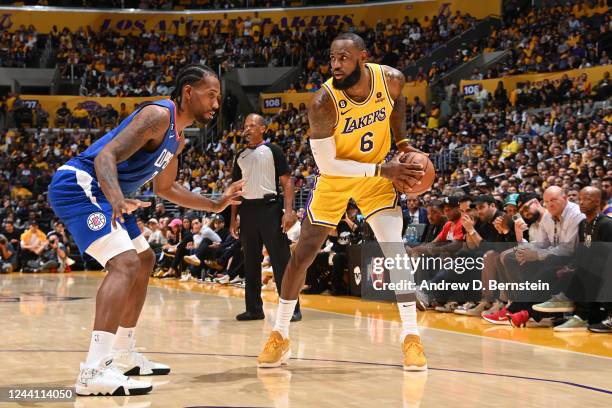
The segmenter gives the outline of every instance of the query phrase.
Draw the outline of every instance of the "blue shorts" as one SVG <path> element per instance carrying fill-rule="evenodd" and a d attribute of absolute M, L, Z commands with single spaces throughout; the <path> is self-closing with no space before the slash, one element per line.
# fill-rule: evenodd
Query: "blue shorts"
<path fill-rule="evenodd" d="M 70 166 L 62 166 L 56 172 L 48 189 L 49 202 L 56 215 L 62 220 L 73 237 L 82 255 L 88 249 L 93 242 L 111 233 L 111 227 L 112 207 L 101 190 L 98 184 L 91 175 L 84 171 Z M 138 227 L 135 216 L 124 214 L 124 224 L 117 220 L 117 224 L 122 226 L 127 232 L 131 241 L 142 234 Z"/>

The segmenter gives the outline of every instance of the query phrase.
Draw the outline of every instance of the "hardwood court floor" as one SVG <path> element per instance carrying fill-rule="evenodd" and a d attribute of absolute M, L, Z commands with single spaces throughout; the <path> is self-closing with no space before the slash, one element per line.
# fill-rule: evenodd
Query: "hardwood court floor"
<path fill-rule="evenodd" d="M 483 325 L 476 318 L 418 313 L 430 368 L 428 373 L 404 373 L 401 369 L 401 354 L 398 339 L 400 327 L 394 305 L 322 296 L 302 297 L 304 320 L 291 326 L 293 358 L 287 368 L 263 370 L 255 368 L 255 357 L 260 351 L 274 322 L 274 303 L 265 303 L 266 321 L 237 323 L 233 317 L 244 310 L 241 289 L 172 281 L 152 281 L 146 306 L 137 331 L 138 344 L 149 357 L 172 366 L 172 375 L 154 378 L 154 392 L 148 396 L 132 397 L 79 398 L 76 403 L 26 404 L 33 407 L 323 407 L 555 407 L 612 407 L 612 336 L 581 334 L 555 335 L 550 329 L 516 329 Z M 99 273 L 74 273 L 69 275 L 0 275 L 0 388 L 12 385 L 45 386 L 68 386 L 73 383 L 89 342 L 96 289 L 103 275 Z M 0 407 L 17 405 L 0 402 Z M 274 295 L 265 294 L 266 299 L 274 300 Z"/>

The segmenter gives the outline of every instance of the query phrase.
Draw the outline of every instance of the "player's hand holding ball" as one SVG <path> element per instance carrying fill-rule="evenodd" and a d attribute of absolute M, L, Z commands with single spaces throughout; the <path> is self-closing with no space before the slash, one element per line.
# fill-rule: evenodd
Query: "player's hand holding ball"
<path fill-rule="evenodd" d="M 435 171 L 431 162 L 425 153 L 410 152 L 408 153 L 398 153 L 392 160 L 381 165 L 380 175 L 391 180 L 398 191 L 407 194 L 420 194 L 430 189 L 435 177 Z"/>

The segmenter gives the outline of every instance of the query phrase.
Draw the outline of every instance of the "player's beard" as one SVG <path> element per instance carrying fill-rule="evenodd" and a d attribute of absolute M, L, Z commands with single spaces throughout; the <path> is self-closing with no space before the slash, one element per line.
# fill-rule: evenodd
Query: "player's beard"
<path fill-rule="evenodd" d="M 350 88 L 357 84 L 361 77 L 361 68 L 359 64 L 358 64 L 353 72 L 346 76 L 343 80 L 339 81 L 334 77 L 332 79 L 332 83 L 333 87 L 339 90 L 345 90 Z"/>
<path fill-rule="evenodd" d="M 213 118 L 209 118 L 204 115 L 206 114 L 200 114 L 195 116 L 195 120 L 200 124 L 202 125 L 206 125 L 210 123 L 214 117 Z"/>

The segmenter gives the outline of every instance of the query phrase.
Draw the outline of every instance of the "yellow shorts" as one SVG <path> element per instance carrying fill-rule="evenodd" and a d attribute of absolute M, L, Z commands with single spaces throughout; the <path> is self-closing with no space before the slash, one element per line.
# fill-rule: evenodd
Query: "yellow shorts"
<path fill-rule="evenodd" d="M 349 200 L 353 199 L 366 219 L 381 211 L 395 208 L 398 203 L 398 195 L 391 181 L 382 177 L 367 177 L 351 178 L 333 177 L 321 175 L 316 178 L 314 187 L 307 206 L 307 213 L 311 224 L 335 228 L 345 214 Z"/>

